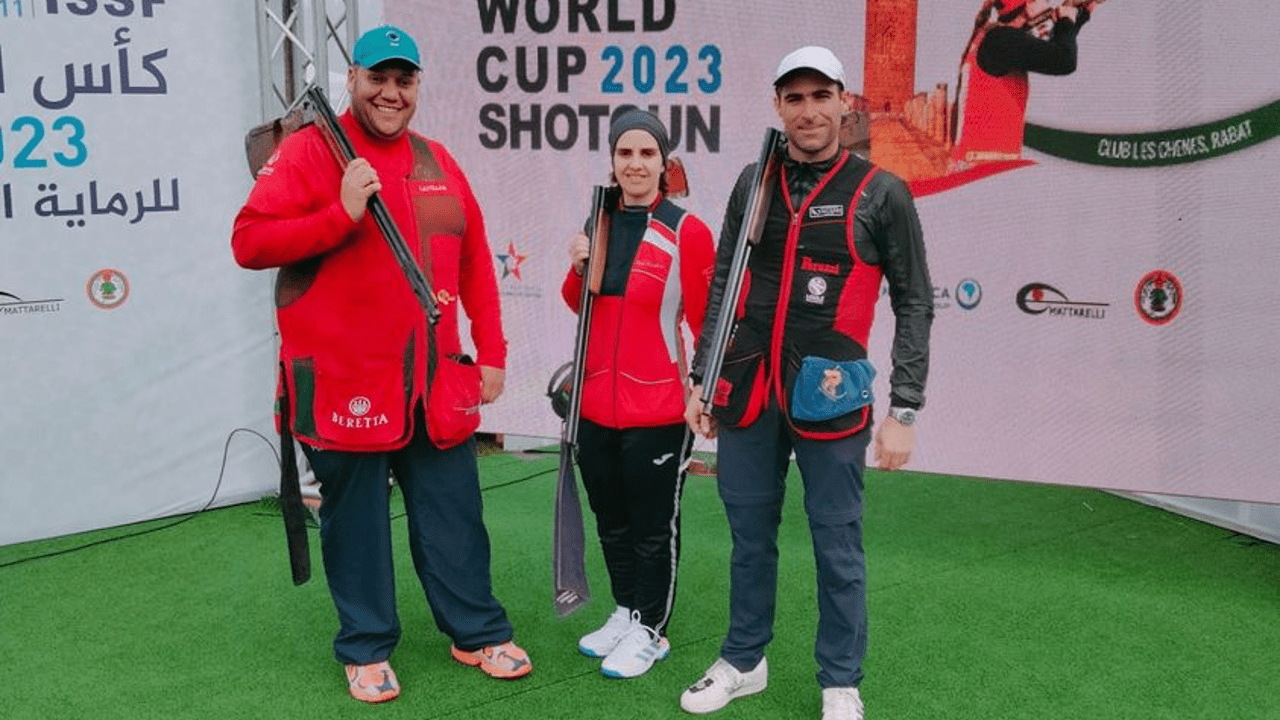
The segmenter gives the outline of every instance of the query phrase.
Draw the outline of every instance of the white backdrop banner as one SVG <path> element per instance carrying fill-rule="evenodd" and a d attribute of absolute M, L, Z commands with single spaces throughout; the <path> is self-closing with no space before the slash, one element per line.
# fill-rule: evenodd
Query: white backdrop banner
<path fill-rule="evenodd" d="M 196 510 L 212 499 L 230 432 L 241 425 L 270 433 L 272 340 L 269 277 L 242 272 L 229 259 L 230 220 L 251 184 L 243 152 L 243 132 L 259 119 L 254 18 L 248 3 L 141 0 L 0 1 L 0 356 L 0 544 Z M 216 501 L 227 502 L 260 496 L 278 476 L 270 447 L 249 434 L 235 436 Z"/>
<path fill-rule="evenodd" d="M 911 181 L 925 230 L 937 304 L 932 372 L 914 468 L 927 471 L 1279 503 L 1280 485 L 1272 480 L 1280 452 L 1258 410 L 1280 401 L 1280 386 L 1268 380 L 1280 318 L 1273 273 L 1280 259 L 1274 237 L 1280 89 L 1272 47 L 1280 22 L 1262 0 L 1238 3 L 1228 12 L 1199 2 L 1160 7 L 1122 0 L 1101 4 L 1079 34 L 1078 66 L 1070 76 L 1031 75 L 1023 147 L 1008 156 L 956 153 L 952 139 L 961 62 L 981 2 L 953 0 L 816 0 L 803 6 L 780 2 L 661 0 L 483 0 L 449 5 L 387 0 L 387 16 L 417 36 L 428 60 L 416 128 L 447 143 L 470 175 L 485 210 L 500 279 L 511 352 L 507 396 L 486 412 L 485 429 L 554 438 L 559 425 L 542 393 L 552 371 L 571 356 L 574 320 L 559 297 L 568 237 L 584 222 L 591 185 L 606 182 L 608 117 L 626 103 L 649 107 L 665 120 L 690 176 L 691 196 L 682 203 L 718 230 L 729 189 L 740 168 L 755 157 L 765 127 L 773 123 L 771 75 L 780 57 L 801 44 L 828 45 L 842 58 L 859 108 L 849 139 L 878 163 Z M 885 300 L 873 337 L 872 358 L 883 371 L 877 397 L 885 398 L 892 316 Z"/>
<path fill-rule="evenodd" d="M 684 204 L 718 231 L 731 183 L 773 123 L 771 75 L 780 57 L 801 44 L 825 44 L 842 57 L 857 105 L 845 139 L 911 183 L 925 230 L 937 304 L 932 372 L 913 467 L 918 470 L 1280 504 L 1280 449 L 1260 413 L 1280 400 L 1269 366 L 1280 330 L 1274 197 L 1280 127 L 1280 77 L 1271 72 L 1280 20 L 1262 0 L 1242 0 L 1227 11 L 1200 2 L 1161 6 L 1118 0 L 1101 5 L 1079 35 L 1079 66 L 1067 76 L 1032 75 L 1020 146 L 1013 153 L 965 155 L 952 138 L 971 94 L 956 86 L 979 2 L 952 0 L 813 0 L 799 13 L 793 3 L 672 0 L 481 0 L 459 3 L 386 0 L 385 16 L 419 38 L 427 64 L 416 128 L 446 143 L 467 171 L 485 210 L 511 346 L 507 395 L 485 411 L 484 430 L 551 438 L 560 430 L 543 392 L 552 371 L 572 355 L 574 319 L 559 298 L 568 238 L 585 219 L 592 185 L 606 182 L 608 117 L 626 104 L 653 108 L 667 123 L 692 185 Z M 249 188 L 243 134 L 260 120 L 251 4 L 138 0 L 0 1 L 0 492 L 0 544 L 199 509 L 213 496 L 227 439 L 231 450 L 218 502 L 252 498 L 272 488 L 277 472 L 268 446 L 237 427 L 270 434 L 274 346 L 269 275 L 235 268 L 228 245 L 231 221 Z M 872 340 L 872 357 L 886 378 L 892 318 L 885 301 Z"/>

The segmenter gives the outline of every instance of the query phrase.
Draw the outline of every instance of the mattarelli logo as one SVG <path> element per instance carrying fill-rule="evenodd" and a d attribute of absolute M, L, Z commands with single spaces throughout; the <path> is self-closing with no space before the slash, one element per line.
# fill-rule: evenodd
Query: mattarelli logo
<path fill-rule="evenodd" d="M 100 270 L 92 275 L 86 284 L 86 291 L 90 301 L 97 307 L 103 309 L 115 309 L 125 302 L 129 294 L 129 283 L 126 277 L 119 271 L 110 268 Z"/>
<path fill-rule="evenodd" d="M 1170 322 L 1179 314 L 1183 300 L 1183 291 L 1179 279 L 1170 272 L 1163 270 L 1155 270 L 1146 274 L 1139 282 L 1135 291 L 1134 301 L 1137 312 L 1143 320 L 1152 325 L 1164 325 Z"/>
<path fill-rule="evenodd" d="M 63 298 L 49 298 L 37 300 L 25 300 L 14 294 L 8 292 L 0 291 L 0 316 L 56 313 L 60 311 Z"/>
<path fill-rule="evenodd" d="M 1025 313 L 1032 315 L 1046 315 L 1052 317 L 1063 317 L 1098 320 L 1105 319 L 1106 309 L 1110 303 L 1072 301 L 1064 294 L 1052 286 L 1038 282 L 1024 285 L 1016 294 L 1016 305 Z"/>

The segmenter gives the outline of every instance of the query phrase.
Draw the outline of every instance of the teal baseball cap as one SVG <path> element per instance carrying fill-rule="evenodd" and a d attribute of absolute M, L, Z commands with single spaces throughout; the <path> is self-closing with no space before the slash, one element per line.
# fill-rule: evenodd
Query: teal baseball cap
<path fill-rule="evenodd" d="M 416 42 L 406 31 L 392 25 L 384 25 L 365 32 L 356 42 L 352 54 L 352 62 L 368 69 L 389 60 L 401 60 L 409 63 L 420 70 L 421 64 L 419 52 Z"/>

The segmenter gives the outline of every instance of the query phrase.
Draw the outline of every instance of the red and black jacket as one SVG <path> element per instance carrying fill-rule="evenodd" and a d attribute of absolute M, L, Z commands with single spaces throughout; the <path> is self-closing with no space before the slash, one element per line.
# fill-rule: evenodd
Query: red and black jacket
<path fill-rule="evenodd" d="M 621 294 L 602 293 L 594 298 L 587 347 L 581 414 L 590 421 L 611 428 L 650 427 L 684 422 L 687 363 L 680 323 L 683 318 L 696 341 L 700 331 L 715 254 L 710 231 L 701 220 L 660 196 L 651 206 L 634 254 L 624 269 L 627 280 Z M 571 310 L 577 312 L 584 278 L 571 268 L 562 284 L 562 296 Z M 617 209 L 610 229 L 623 226 L 615 216 L 635 210 Z M 610 245 L 621 241 L 611 233 Z"/>

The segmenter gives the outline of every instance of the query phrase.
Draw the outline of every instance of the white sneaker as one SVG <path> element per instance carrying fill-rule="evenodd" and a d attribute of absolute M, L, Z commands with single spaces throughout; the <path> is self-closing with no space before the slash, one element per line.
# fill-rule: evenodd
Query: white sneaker
<path fill-rule="evenodd" d="M 834 688 L 824 688 L 822 692 L 823 702 L 822 720 L 863 720 L 863 704 L 857 687 L 836 687 Z"/>
<path fill-rule="evenodd" d="M 632 622 L 632 628 L 617 644 L 604 660 L 601 669 L 604 675 L 617 678 L 633 678 L 642 675 L 649 670 L 656 661 L 666 658 L 670 649 L 669 641 L 665 637 L 661 637 L 652 629 L 640 623 L 639 612 L 634 612 Z"/>
<path fill-rule="evenodd" d="M 699 681 L 687 689 L 681 696 L 681 708 L 687 712 L 695 714 L 705 714 L 721 709 L 734 699 L 763 691 L 767 685 L 767 658 L 763 658 L 754 669 L 744 673 L 739 671 L 722 658 L 718 658 Z"/>
<path fill-rule="evenodd" d="M 632 630 L 633 620 L 632 611 L 619 605 L 600 629 L 581 637 L 579 644 L 579 650 L 584 654 L 590 657 L 604 658 L 610 654 L 624 636 Z"/>

